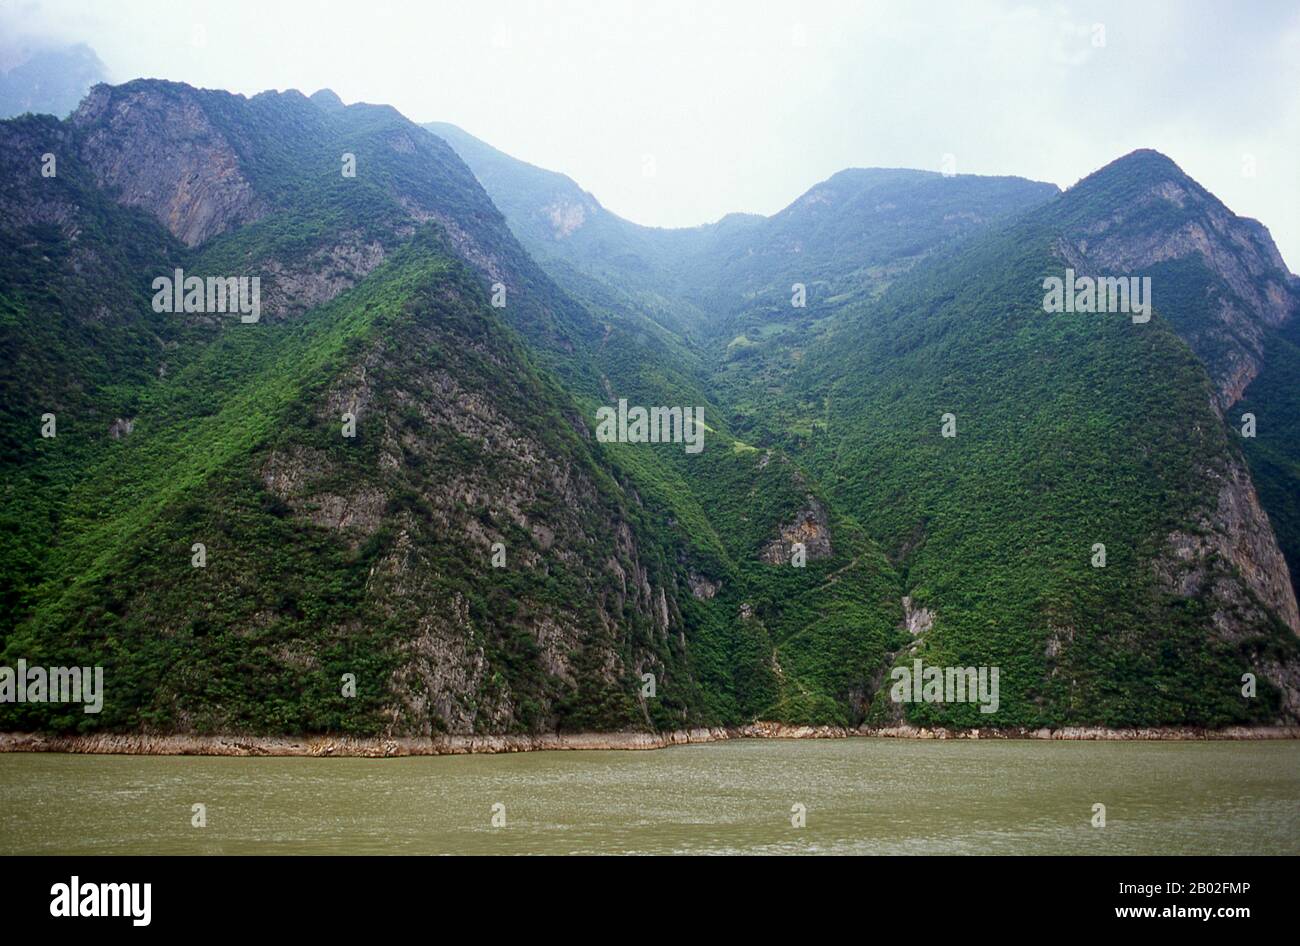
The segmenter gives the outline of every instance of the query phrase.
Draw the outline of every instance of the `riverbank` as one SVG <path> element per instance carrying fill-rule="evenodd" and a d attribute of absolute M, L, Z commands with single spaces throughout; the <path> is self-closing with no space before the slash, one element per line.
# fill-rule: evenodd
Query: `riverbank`
<path fill-rule="evenodd" d="M 1121 729 L 1098 727 L 1068 727 L 1057 729 L 994 729 L 953 730 L 905 726 L 853 729 L 823 726 L 799 726 L 761 722 L 739 727 L 700 728 L 663 733 L 628 732 L 372 738 L 320 735 L 274 737 L 118 734 L 66 735 L 23 733 L 0 733 L 0 752 L 54 752 L 78 754 L 327 757 L 392 757 L 572 750 L 645 750 L 739 739 L 830 739 L 856 737 L 919 739 L 1017 739 L 1083 741 L 1194 741 L 1300 739 L 1300 727 L 1231 727 L 1215 730 L 1190 727 L 1160 727 Z"/>

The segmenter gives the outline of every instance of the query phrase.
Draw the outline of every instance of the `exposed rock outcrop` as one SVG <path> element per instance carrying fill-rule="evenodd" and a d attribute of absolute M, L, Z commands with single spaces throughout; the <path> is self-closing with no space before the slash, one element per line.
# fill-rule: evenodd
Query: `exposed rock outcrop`
<path fill-rule="evenodd" d="M 713 598 L 721 588 L 721 581 L 715 582 L 692 571 L 688 576 L 688 583 L 694 597 L 699 600 L 708 600 Z"/>
<path fill-rule="evenodd" d="M 1213 567 L 1215 556 L 1230 564 L 1246 587 L 1296 633 L 1300 634 L 1300 614 L 1286 563 L 1280 551 L 1266 513 L 1261 509 L 1252 480 L 1242 465 L 1234 460 L 1225 471 L 1206 470 L 1205 475 L 1218 487 L 1216 508 L 1202 513 L 1199 532 L 1177 531 L 1169 536 L 1169 555 L 1156 566 L 1167 587 L 1187 597 L 1202 593 L 1208 587 L 1220 606 L 1214 617 L 1216 629 L 1229 640 L 1242 634 L 1248 625 L 1242 620 L 1258 607 L 1242 598 L 1232 577 Z M 1264 620 L 1264 616 L 1257 614 L 1251 624 Z"/>
<path fill-rule="evenodd" d="M 827 514 L 821 503 L 814 497 L 810 495 L 791 523 L 780 527 L 778 537 L 770 541 L 763 549 L 760 558 L 766 564 L 790 564 L 793 547 L 797 543 L 803 543 L 807 560 L 830 558 L 833 554 Z"/>
<path fill-rule="evenodd" d="M 376 241 L 366 242 L 360 234 L 352 234 L 349 240 L 315 250 L 304 262 L 287 265 L 279 260 L 267 260 L 258 268 L 264 275 L 262 302 L 262 315 L 270 320 L 294 317 L 331 300 L 357 283 L 382 263 L 386 255 L 383 245 Z"/>
<path fill-rule="evenodd" d="M 568 236 L 582 226 L 586 219 L 586 213 L 583 204 L 562 199 L 558 199 L 554 202 L 541 210 L 550 223 L 556 239 L 562 239 Z"/>
<path fill-rule="evenodd" d="M 244 174 L 234 145 L 216 128 L 197 99 L 201 93 L 183 85 L 167 84 L 168 96 L 159 95 L 157 82 L 141 86 L 134 83 L 119 87 L 95 85 L 70 120 L 85 133 L 80 157 L 90 168 L 99 186 L 111 189 L 122 204 L 146 210 L 189 247 L 197 245 L 233 227 L 258 220 L 267 210 Z"/>
<path fill-rule="evenodd" d="M 919 636 L 928 632 L 934 624 L 934 613 L 928 608 L 915 608 L 912 596 L 903 596 L 902 601 L 904 612 L 904 626 L 907 631 L 914 636 Z"/>

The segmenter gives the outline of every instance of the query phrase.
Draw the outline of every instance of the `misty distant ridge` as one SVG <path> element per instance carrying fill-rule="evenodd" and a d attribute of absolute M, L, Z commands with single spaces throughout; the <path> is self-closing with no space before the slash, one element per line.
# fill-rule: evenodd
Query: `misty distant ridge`
<path fill-rule="evenodd" d="M 822 188 L 848 186 L 872 186 L 920 179 L 961 179 L 972 178 L 1015 181 L 1030 181 L 1030 179 L 1013 175 L 946 174 L 940 171 L 897 167 L 850 167 L 839 171 L 793 200 L 787 207 L 769 215 L 748 211 L 731 211 L 715 221 L 684 227 L 660 227 L 640 224 L 622 217 L 600 204 L 598 199 L 566 174 L 548 169 L 511 157 L 453 124 L 435 121 L 422 124 L 425 128 L 448 141 L 465 158 L 467 153 L 475 158 L 470 166 L 479 166 L 491 178 L 492 171 L 488 164 L 494 157 L 508 160 L 520 170 L 530 170 L 538 175 L 538 187 L 545 180 L 557 195 L 564 194 L 589 202 L 602 213 L 623 221 L 630 225 L 653 231 L 684 231 L 740 225 L 773 218 L 804 202 L 815 199 Z M 1058 193 L 1058 186 L 1045 182 L 1032 182 Z"/>
<path fill-rule="evenodd" d="M 826 189 L 842 185 L 870 186 L 892 181 L 931 179 L 959 179 L 976 178 L 986 180 L 1029 181 L 1058 194 L 1063 192 L 1055 183 L 1037 181 L 1017 175 L 994 175 L 961 173 L 947 174 L 935 170 L 897 167 L 849 167 L 812 186 L 783 209 L 769 215 L 745 211 L 732 211 L 714 222 L 685 227 L 653 227 L 631 221 L 603 207 L 596 197 L 563 172 L 548 170 L 505 154 L 453 124 L 444 122 L 428 122 L 422 126 L 445 139 L 465 158 L 467 153 L 477 159 L 470 166 L 482 169 L 489 179 L 495 177 L 487 159 L 495 155 L 523 168 L 530 169 L 553 184 L 557 195 L 571 191 L 590 201 L 603 213 L 637 227 L 649 230 L 684 231 L 744 225 L 777 217 L 804 203 L 815 202 Z M 1173 178 L 1192 180 L 1172 158 L 1153 148 L 1138 148 L 1113 160 L 1082 178 L 1067 190 L 1109 174 L 1141 169 L 1144 173 L 1164 173 Z M 1239 216 L 1238 220 L 1261 227 L 1267 235 L 1267 227 L 1255 218 Z"/>
<path fill-rule="evenodd" d="M 92 48 L 84 44 L 62 45 L 31 41 L 8 43 L 0 41 L 0 120 L 27 113 L 51 114 L 61 118 L 73 111 L 92 85 L 107 80 L 106 68 Z"/>

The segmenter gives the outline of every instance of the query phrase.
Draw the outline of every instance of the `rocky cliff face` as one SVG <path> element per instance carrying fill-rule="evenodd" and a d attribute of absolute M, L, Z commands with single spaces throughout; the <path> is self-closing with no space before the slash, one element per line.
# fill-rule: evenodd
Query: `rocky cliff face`
<path fill-rule="evenodd" d="M 645 557 L 639 538 L 617 512 L 589 513 L 592 498 L 603 495 L 590 470 L 514 411 L 517 399 L 492 388 L 492 374 L 466 371 L 466 362 L 492 367 L 498 386 L 519 386 L 536 405 L 548 395 L 514 379 L 503 350 L 488 339 L 453 336 L 431 318 L 404 330 L 399 338 L 380 338 L 358 364 L 337 379 L 322 401 L 317 421 L 327 427 L 345 412 L 353 414 L 376 446 L 363 463 L 290 440 L 267 457 L 261 471 L 268 488 L 295 512 L 358 548 L 386 529 L 393 536 L 367 573 L 366 597 L 380 618 L 408 629 L 398 642 L 386 713 L 392 734 L 504 732 L 538 724 L 520 706 L 527 700 L 554 720 L 553 695 L 527 692 L 506 669 L 495 641 L 507 628 L 530 639 L 541 674 L 558 691 L 620 690 L 632 668 L 668 680 L 659 650 L 668 635 L 682 632 L 677 607 L 669 605 L 662 571 Z M 505 627 L 488 627 L 470 604 L 476 587 L 493 594 L 520 574 L 565 575 L 587 591 L 581 606 L 518 592 L 518 611 Z M 655 628 L 653 639 L 630 647 L 628 629 L 634 622 Z M 447 588 L 448 552 L 462 562 L 457 590 Z M 477 445 L 472 454 L 452 463 L 448 454 L 457 443 Z M 458 365 L 424 354 L 455 348 Z"/>
<path fill-rule="evenodd" d="M 83 133 L 79 157 L 89 166 L 99 186 L 111 189 L 122 204 L 146 210 L 187 246 L 195 246 L 231 228 L 257 220 L 268 211 L 244 173 L 234 146 L 214 125 L 199 100 L 199 91 L 175 86 L 171 95 L 160 95 L 156 87 L 145 85 L 124 89 L 101 85 L 94 87 L 71 118 L 72 126 Z"/>
<path fill-rule="evenodd" d="M 1235 639 L 1267 621 L 1266 613 L 1260 610 L 1259 603 L 1272 610 L 1292 631 L 1300 635 L 1300 613 L 1287 568 L 1266 515 L 1260 506 L 1253 483 L 1243 464 L 1234 459 L 1224 470 L 1206 469 L 1205 476 L 1216 486 L 1217 504 L 1202 513 L 1195 532 L 1181 530 L 1169 535 L 1169 558 L 1159 566 L 1169 587 L 1184 596 L 1195 596 L 1207 591 L 1217 603 L 1214 618 L 1215 630 L 1228 639 Z M 1234 572 L 1257 601 L 1253 603 L 1230 578 Z M 1300 715 L 1300 703 L 1292 708 Z"/>

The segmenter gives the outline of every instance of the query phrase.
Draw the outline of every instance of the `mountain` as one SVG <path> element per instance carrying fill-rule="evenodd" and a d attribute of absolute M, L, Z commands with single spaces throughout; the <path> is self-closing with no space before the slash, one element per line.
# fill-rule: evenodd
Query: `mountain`
<path fill-rule="evenodd" d="M 48 114 L 63 118 L 76 109 L 82 98 L 91 87 L 107 78 L 105 67 L 95 52 L 84 44 L 63 46 L 46 43 L 19 42 L 0 45 L 0 119 L 31 113 Z"/>
<path fill-rule="evenodd" d="M 514 296 L 506 312 L 517 327 L 561 347 L 580 310 L 552 288 L 510 236 L 492 204 L 453 152 L 387 107 L 333 107 L 292 92 L 245 97 L 144 80 L 95 90 L 67 122 L 35 117 L 3 123 L 5 247 L 3 306 L 5 477 L 4 508 L 5 662 L 103 664 L 110 696 L 98 718 L 49 704 L 5 705 L 8 726 L 214 731 L 458 732 L 666 726 L 692 714 L 700 701 L 669 618 L 681 622 L 670 589 L 678 569 L 675 544 L 655 530 L 635 497 L 608 473 L 578 407 L 526 353 L 517 332 L 489 302 L 489 281 L 505 280 Z M 197 276 L 261 274 L 261 320 L 150 310 L 152 282 L 178 268 Z M 643 671 L 659 675 L 662 697 L 648 706 L 638 699 Z M 55 177 L 39 175 L 43 153 L 59 155 Z M 41 438 L 42 413 L 56 415 L 57 437 Z M 342 696 L 342 674 L 356 675 L 356 698 Z M 356 178 L 342 175 L 344 154 L 356 156 Z M 504 568 L 491 567 L 495 542 L 504 545 Z M 195 543 L 204 545 L 205 567 L 194 567 Z"/>
<path fill-rule="evenodd" d="M 834 520 L 789 460 L 735 442 L 707 399 L 690 391 L 692 370 L 650 323 L 610 322 L 558 288 L 524 252 L 468 169 L 447 146 L 384 106 L 344 105 L 329 91 L 238 96 L 154 80 L 96 87 L 68 121 L 36 116 L 2 123 L 4 252 L 0 292 L 5 482 L 0 522 L 4 609 L 0 639 L 5 661 L 101 663 L 117 696 L 94 718 L 40 703 L 0 708 L 9 727 L 220 732 L 338 731 L 379 735 L 639 728 L 742 722 L 763 714 L 845 722 L 862 717 L 866 685 L 884 655 L 899 610 L 889 566 L 855 525 Z M 704 408 L 710 448 L 694 457 L 677 444 L 598 443 L 593 434 L 598 407 L 628 396 L 640 404 L 683 404 Z M 256 322 L 206 311 L 157 313 L 154 281 L 178 270 L 193 277 L 259 277 L 262 301 Z M 808 535 L 812 586 L 781 573 L 795 535 Z M 785 667 L 774 666 L 774 638 L 799 636 Z M 809 595 L 835 615 L 808 628 Z M 356 676 L 356 697 L 342 696 L 343 674 Z M 57 436 L 39 436 L 47 413 L 57 421 Z M 45 153 L 58 158 L 52 177 L 41 175 Z"/>
<path fill-rule="evenodd" d="M 769 720 L 854 727 L 864 722 L 1012 726 L 1268 723 L 1300 719 L 1296 602 L 1284 561 L 1295 457 L 1278 438 L 1296 423 L 1294 284 L 1260 225 L 1237 218 L 1159 155 L 1129 155 L 1065 192 L 1035 182 L 876 169 L 843 171 L 772 217 L 738 216 L 686 231 L 644 229 L 612 215 L 565 177 L 524 165 L 443 125 L 435 135 L 385 106 L 344 103 L 329 90 L 241 95 L 146 79 L 92 90 L 68 119 L 33 114 L 0 123 L 0 664 L 105 667 L 104 712 L 50 703 L 0 703 L 2 729 L 263 734 L 331 732 L 377 736 L 668 729 Z M 1044 311 L 1044 281 L 1065 272 L 1153 276 L 1151 318 Z M 913 661 L 1001 668 L 1001 706 L 892 702 L 888 674 Z M 608 416 L 641 407 L 702 417 L 703 440 L 608 438 Z M 1260 436 L 1241 438 L 1236 411 L 1257 413 Z M 1244 672 L 1260 677 L 1257 698 L 1241 697 Z"/>
<path fill-rule="evenodd" d="M 815 301 L 871 294 L 889 278 L 955 238 L 1056 195 L 1056 186 L 1012 177 L 985 177 L 893 169 L 848 169 L 817 185 L 774 216 L 731 214 L 714 224 L 682 229 L 645 228 L 616 216 L 566 176 L 516 160 L 450 124 L 434 122 L 423 126 L 448 142 L 474 172 L 530 253 L 544 264 L 568 264 L 588 274 L 646 291 L 666 292 L 677 305 L 692 303 L 714 323 L 719 309 L 749 308 L 756 302 L 784 302 L 788 308 L 791 281 L 802 281 Z"/>
<path fill-rule="evenodd" d="M 1294 549 L 1296 479 L 1288 432 L 1295 417 L 1294 278 L 1287 272 L 1262 225 L 1237 217 L 1163 156 L 1144 150 L 1113 163 L 1057 197 L 1004 179 L 981 183 L 990 200 L 982 214 L 967 181 L 911 172 L 855 171 L 838 175 L 768 221 L 749 219 L 735 230 L 745 253 L 727 255 L 693 237 L 696 256 L 666 272 L 728 271 L 748 292 L 713 296 L 710 324 L 692 326 L 704 355 L 705 385 L 738 430 L 786 452 L 821 489 L 829 508 L 862 525 L 896 568 L 909 629 L 925 628 L 894 656 L 950 665 L 998 665 L 1015 680 L 1000 720 L 1020 725 L 1184 723 L 1213 724 L 1294 716 L 1300 703 L 1295 638 L 1298 624 L 1294 590 L 1282 552 Z M 1155 316 L 1144 325 L 1124 317 L 1044 314 L 1044 279 L 1069 267 L 1081 274 L 1149 276 Z M 537 169 L 513 169 L 449 132 L 449 139 L 487 183 L 518 233 L 541 239 L 527 219 L 539 190 L 509 191 L 514 180 L 540 180 Z M 1267 405 L 1271 436 L 1242 439 L 1223 413 L 1253 388 Z M 784 280 L 800 272 L 826 273 L 812 319 L 801 319 L 779 295 Z M 980 725 L 973 707 L 907 707 L 913 722 Z M 562 283 L 574 267 L 601 280 L 608 259 L 583 260 L 574 241 L 568 259 L 545 264 Z M 1242 700 L 1240 676 L 1249 669 L 1263 678 L 1264 700 Z M 754 273 L 779 273 L 765 300 L 741 267 L 755 255 Z M 620 262 L 624 272 L 657 272 L 662 255 Z M 872 719 L 897 719 L 899 710 L 877 692 Z M 878 226 L 883 205 L 914 232 Z M 963 233 L 941 233 L 935 223 L 970 219 Z M 951 413 L 961 433 L 944 439 L 941 420 Z M 1108 563 L 1094 568 L 1095 551 L 1104 544 Z M 679 291 L 667 275 L 659 293 Z"/>
<path fill-rule="evenodd" d="M 987 177 L 892 169 L 848 169 L 822 182 L 772 217 L 734 213 L 711 225 L 675 230 L 641 227 L 608 211 L 568 177 L 516 160 L 448 123 L 430 123 L 423 126 L 450 143 L 475 173 L 529 252 L 570 292 L 600 301 L 605 310 L 652 322 L 674 336 L 696 362 L 725 402 L 738 431 L 766 445 L 799 426 L 798 417 L 784 417 L 774 430 L 760 430 L 766 402 L 785 385 L 807 347 L 824 337 L 850 302 L 875 298 L 896 276 L 976 232 L 1057 195 L 1056 186 L 1012 177 Z M 803 288 L 802 305 L 792 305 L 796 284 Z"/>
<path fill-rule="evenodd" d="M 1060 222 L 1063 232 L 1057 253 L 1080 272 L 1148 272 L 1175 328 L 1205 364 L 1216 387 L 1215 406 L 1221 412 L 1235 403 L 1259 373 L 1274 332 L 1300 312 L 1300 285 L 1286 268 L 1266 229 L 1257 221 L 1238 217 L 1167 158 L 1155 151 L 1141 149 L 1107 166 L 1077 184 Z"/>
<path fill-rule="evenodd" d="M 804 461 L 827 482 L 831 498 L 860 519 L 905 572 L 909 595 L 933 620 L 908 653 L 938 664 L 1002 666 L 1004 712 L 1022 725 L 1058 724 L 1080 710 L 1112 727 L 1150 721 L 1211 725 L 1295 713 L 1297 602 L 1268 518 L 1261 508 L 1236 435 L 1215 414 L 1218 386 L 1177 327 L 1188 316 L 1161 273 L 1151 292 L 1155 310 L 1147 323 L 1122 313 L 1045 313 L 1044 279 L 1080 265 L 1073 234 L 1104 234 L 1148 181 L 1150 158 L 1141 153 L 1115 163 L 1007 226 L 900 280 L 858 320 L 805 359 L 799 383 L 818 396 L 802 405 L 823 415 L 827 434 Z M 1113 235 L 1114 253 L 1130 240 L 1147 246 L 1153 230 L 1134 226 Z M 1249 671 L 1261 677 L 1261 700 L 1242 700 L 1241 675 Z M 976 716 L 944 710 L 922 716 L 977 725 Z M 1092 263 L 1087 272 L 1128 274 L 1142 271 Z M 941 417 L 955 417 L 956 437 L 942 437 Z"/>
<path fill-rule="evenodd" d="M 610 443 L 606 453 L 687 538 L 693 563 L 687 577 L 704 630 L 693 643 L 707 693 L 726 693 L 716 704 L 719 720 L 748 721 L 756 716 L 845 725 L 860 722 L 879 666 L 898 632 L 903 613 L 892 568 L 857 525 L 829 510 L 811 478 L 779 450 L 760 450 L 736 437 L 728 416 L 706 387 L 708 354 L 695 343 L 692 327 L 706 327 L 706 313 L 675 289 L 667 270 L 641 264 L 642 254 L 652 254 L 662 268 L 686 261 L 677 245 L 683 233 L 639 227 L 610 214 L 566 177 L 517 162 L 451 126 L 424 126 L 447 136 L 471 162 L 481 160 L 483 181 L 494 188 L 492 173 L 501 175 L 501 205 L 527 217 L 512 228 L 570 296 L 580 300 L 603 328 L 599 344 L 558 354 L 549 362 L 574 390 L 583 388 L 575 365 L 585 362 L 599 378 L 597 397 L 586 402 L 592 414 L 601 403 L 698 405 L 707 415 L 712 448 L 697 457 Z M 684 238 L 705 243 L 744 221 L 735 217 Z M 791 550 L 803 534 L 810 556 L 804 573 L 790 569 Z M 584 222 L 567 230 L 554 222 L 556 212 Z M 567 260 L 571 240 L 587 248 Z M 561 252 L 547 246 L 557 237 L 566 241 Z M 577 267 L 578 260 L 598 260 L 590 270 Z M 620 272 L 620 258 L 634 268 Z"/>
<path fill-rule="evenodd" d="M 656 231 L 624 220 L 601 206 L 597 200 L 565 175 L 543 169 L 514 159 L 451 124 L 435 122 L 422 126 L 449 144 L 474 172 L 477 179 L 510 222 L 512 229 L 533 256 L 540 260 L 571 258 L 603 262 L 611 272 L 618 271 L 620 259 L 634 266 L 644 265 L 644 257 L 655 252 Z"/>
<path fill-rule="evenodd" d="M 1300 442 L 1295 425 L 1300 415 L 1300 367 L 1296 346 L 1300 309 L 1300 279 L 1287 270 L 1266 228 L 1256 220 L 1238 217 L 1170 160 L 1154 151 L 1138 151 L 1087 178 L 1076 187 L 1072 215 L 1062 220 L 1057 254 L 1080 272 L 1141 272 L 1150 276 L 1157 305 L 1204 364 L 1214 386 L 1212 405 L 1239 437 L 1261 498 L 1290 567 L 1293 586 L 1300 575 L 1300 514 L 1295 505 L 1300 492 Z M 1256 436 L 1240 438 L 1244 416 L 1256 417 Z"/>

